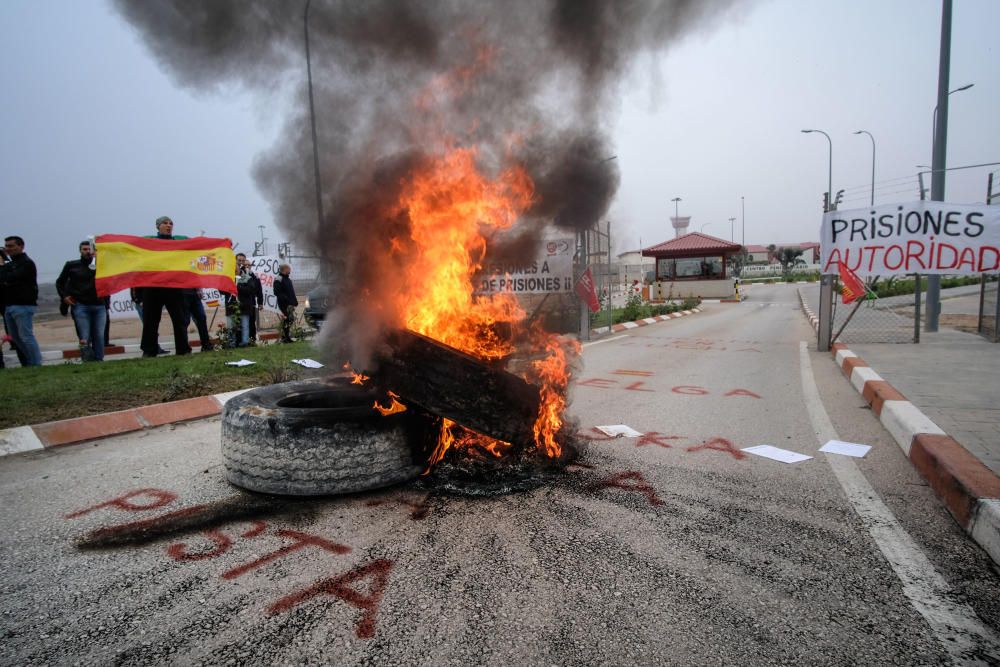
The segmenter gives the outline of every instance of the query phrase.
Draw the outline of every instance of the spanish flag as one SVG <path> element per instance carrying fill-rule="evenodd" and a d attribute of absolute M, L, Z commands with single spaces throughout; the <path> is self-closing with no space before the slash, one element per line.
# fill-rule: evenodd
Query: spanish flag
<path fill-rule="evenodd" d="M 136 287 L 197 288 L 215 288 L 221 291 L 236 294 L 235 279 L 235 257 L 230 239 L 201 237 L 182 239 L 163 239 L 111 234 L 96 236 L 96 289 L 99 296 L 106 296 L 127 288 Z"/>

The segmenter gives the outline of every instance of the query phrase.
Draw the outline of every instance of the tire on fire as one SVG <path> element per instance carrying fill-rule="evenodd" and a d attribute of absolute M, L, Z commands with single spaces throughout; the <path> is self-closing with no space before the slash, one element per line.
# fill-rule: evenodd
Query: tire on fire
<path fill-rule="evenodd" d="M 351 384 L 343 377 L 322 382 L 300 381 L 267 386 L 247 392 L 229 400 L 222 410 L 222 451 L 226 477 L 231 483 L 252 491 L 285 495 L 317 495 L 349 493 L 384 487 L 416 478 L 424 469 L 429 417 L 412 410 L 383 417 L 372 405 L 381 397 L 376 391 Z"/>

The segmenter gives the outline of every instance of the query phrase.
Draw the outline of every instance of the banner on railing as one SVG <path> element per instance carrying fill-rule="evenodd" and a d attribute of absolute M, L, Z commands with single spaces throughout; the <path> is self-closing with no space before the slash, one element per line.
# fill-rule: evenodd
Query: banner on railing
<path fill-rule="evenodd" d="M 947 274 L 970 275 L 1000 271 L 1000 206 L 950 204 L 946 202 L 919 201 L 903 204 L 891 204 L 869 208 L 827 212 L 824 216 L 820 232 L 821 244 L 821 269 L 823 274 L 838 274 L 838 265 L 842 263 L 862 277 L 908 274 Z"/>

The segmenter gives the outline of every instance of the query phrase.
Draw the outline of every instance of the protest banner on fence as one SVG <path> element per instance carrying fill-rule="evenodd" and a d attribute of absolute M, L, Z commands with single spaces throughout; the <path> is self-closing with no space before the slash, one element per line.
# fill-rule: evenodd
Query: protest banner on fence
<path fill-rule="evenodd" d="M 868 208 L 829 212 L 824 215 L 820 232 L 821 242 L 821 269 L 823 274 L 837 274 L 840 262 L 862 277 L 918 273 L 971 275 L 1000 271 L 1000 206 L 950 204 L 946 202 L 918 201 L 904 204 L 891 204 Z"/>
<path fill-rule="evenodd" d="M 520 294 L 566 293 L 573 291 L 573 263 L 574 241 L 570 239 L 540 240 L 534 257 L 522 263 L 488 264 L 475 276 L 474 283 L 477 294 L 515 293 Z"/>

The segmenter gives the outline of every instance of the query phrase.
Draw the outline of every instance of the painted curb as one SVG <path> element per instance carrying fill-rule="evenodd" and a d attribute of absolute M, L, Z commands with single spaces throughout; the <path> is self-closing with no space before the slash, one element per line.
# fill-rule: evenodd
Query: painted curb
<path fill-rule="evenodd" d="M 230 392 L 138 407 L 126 410 L 0 430 L 0 457 L 19 453 L 83 443 L 106 437 L 145 430 L 168 424 L 197 420 L 218 415 L 228 400 L 253 389 L 249 388 Z"/>
<path fill-rule="evenodd" d="M 624 331 L 641 327 L 656 323 L 691 315 L 702 312 L 699 308 L 692 308 L 694 309 L 681 311 L 674 313 L 665 315 L 661 315 L 630 322 L 615 324 L 610 327 L 602 327 L 591 330 L 591 335 L 601 335 L 609 333 Z"/>
<path fill-rule="evenodd" d="M 1000 564 L 1000 478 L 953 438 L 949 436 L 901 393 L 884 380 L 842 342 L 831 345 L 831 353 L 840 369 L 869 405 L 882 424 L 893 437 L 911 463 L 928 483 L 956 521 L 987 553 L 995 563 Z M 818 329 L 818 322 L 799 290 L 800 305 L 814 329 Z"/>

